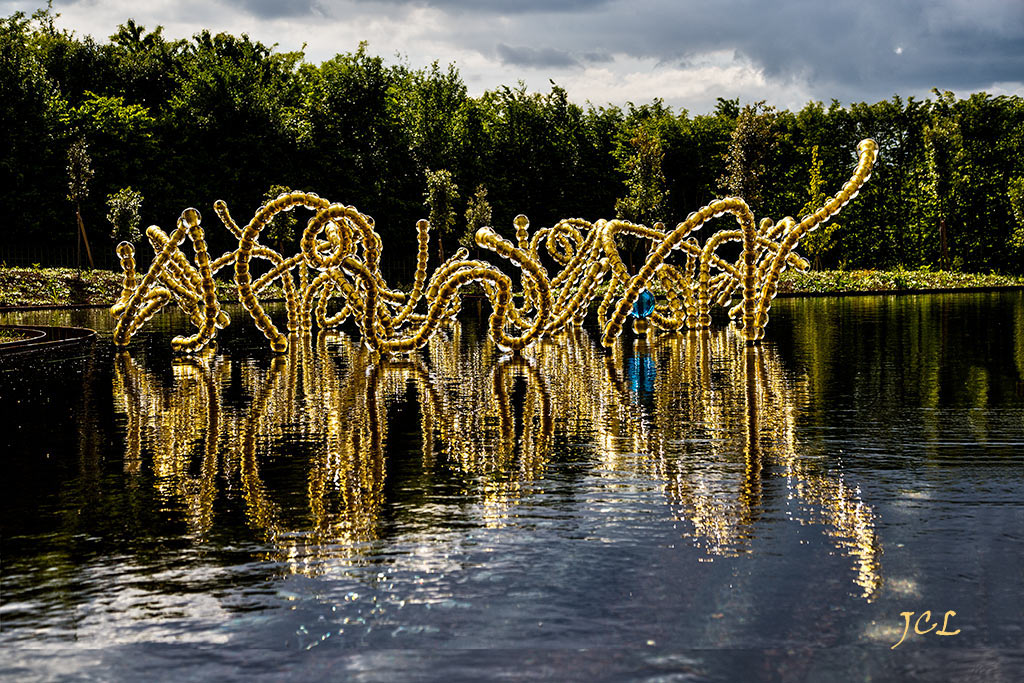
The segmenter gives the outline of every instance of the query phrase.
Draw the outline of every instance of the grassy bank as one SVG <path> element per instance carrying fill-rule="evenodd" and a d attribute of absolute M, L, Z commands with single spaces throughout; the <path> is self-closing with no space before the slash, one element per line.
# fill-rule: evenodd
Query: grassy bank
<path fill-rule="evenodd" d="M 97 270 L 80 270 L 69 268 L 0 268 L 0 306 L 66 305 L 71 306 L 98 304 L 115 301 L 120 293 L 121 286 L 120 277 L 111 271 Z"/>
<path fill-rule="evenodd" d="M 80 270 L 72 268 L 0 268 L 0 307 L 29 306 L 69 306 L 112 305 L 121 294 L 122 278 L 120 273 L 102 270 Z M 223 302 L 236 302 L 237 298 L 233 282 L 225 280 L 217 280 L 219 298 Z M 273 299 L 283 296 L 279 287 L 268 287 L 260 296 L 264 299 Z"/>
<path fill-rule="evenodd" d="M 785 272 L 779 286 L 779 293 L 827 293 L 884 292 L 912 290 L 933 290 L 1024 286 L 1024 277 L 989 274 L 973 274 L 939 271 L 914 270 L 879 271 L 873 270 L 817 271 L 805 273 Z M 0 307 L 23 306 L 66 306 L 111 305 L 121 293 L 121 276 L 117 273 L 101 270 L 80 270 L 69 268 L 0 268 Z M 225 302 L 237 301 L 232 281 L 218 280 L 219 297 Z M 281 290 L 274 288 L 261 296 L 266 299 L 281 297 Z"/>
<path fill-rule="evenodd" d="M 17 341 L 28 338 L 28 334 L 21 332 L 17 330 L 0 326 L 0 344 L 2 344 Z"/>
<path fill-rule="evenodd" d="M 993 274 L 977 274 L 946 271 L 910 270 L 881 271 L 877 270 L 852 270 L 848 271 L 814 271 L 803 273 L 786 271 L 781 278 L 779 293 L 795 293 L 834 294 L 868 292 L 896 292 L 901 291 L 1012 287 L 1024 286 L 1024 277 Z"/>

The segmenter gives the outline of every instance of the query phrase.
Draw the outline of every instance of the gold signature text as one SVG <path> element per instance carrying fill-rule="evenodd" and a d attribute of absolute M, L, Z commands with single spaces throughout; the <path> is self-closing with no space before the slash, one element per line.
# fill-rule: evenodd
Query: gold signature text
<path fill-rule="evenodd" d="M 942 622 L 942 629 L 936 630 L 938 623 L 931 621 L 932 613 L 930 610 L 921 613 L 914 622 L 914 633 L 921 635 L 925 635 L 934 632 L 934 635 L 941 636 L 952 636 L 960 633 L 960 628 L 953 631 L 948 630 L 950 618 L 956 616 L 956 612 L 952 610 L 945 612 Z M 902 636 L 898 642 L 889 649 L 894 649 L 900 645 L 906 638 L 910 630 L 911 622 L 916 612 L 909 611 L 899 613 L 905 620 L 905 624 Z"/>

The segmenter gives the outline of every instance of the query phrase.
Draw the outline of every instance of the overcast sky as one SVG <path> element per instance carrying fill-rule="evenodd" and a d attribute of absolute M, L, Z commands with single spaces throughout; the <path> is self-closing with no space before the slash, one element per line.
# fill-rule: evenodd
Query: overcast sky
<path fill-rule="evenodd" d="M 54 0 L 59 26 L 105 41 L 128 17 L 149 28 L 163 24 L 167 37 L 188 37 L 203 28 L 248 36 L 284 51 L 305 48 L 306 59 L 318 63 L 368 40 L 370 52 L 393 62 L 398 52 L 414 67 L 455 62 L 472 95 L 523 80 L 531 90 L 548 90 L 549 79 L 566 88 L 573 101 L 604 104 L 645 103 L 658 96 L 672 106 L 700 114 L 712 110 L 716 97 L 739 98 L 744 102 L 761 101 L 796 110 L 810 100 L 877 101 L 893 95 L 927 97 L 933 87 L 963 95 L 975 92 L 1024 95 L 1024 0 L 778 0 L 436 0 Z M 0 0 L 2 15 L 36 10 L 42 3 Z"/>

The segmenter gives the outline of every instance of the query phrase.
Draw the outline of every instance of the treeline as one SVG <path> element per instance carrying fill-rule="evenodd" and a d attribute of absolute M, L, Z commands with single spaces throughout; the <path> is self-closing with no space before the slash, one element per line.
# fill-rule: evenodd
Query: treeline
<path fill-rule="evenodd" d="M 4 241 L 73 244 L 76 236 L 75 206 L 69 200 L 69 148 L 84 140 L 91 172 L 79 209 L 97 249 L 110 249 L 107 196 L 129 186 L 143 195 L 142 222 L 169 228 L 184 207 L 197 206 L 213 226 L 212 202 L 222 197 L 240 220 L 248 219 L 272 185 L 312 191 L 372 214 L 385 241 L 385 257 L 413 259 L 415 221 L 429 213 L 424 205 L 427 171 L 448 170 L 459 193 L 455 225 L 445 238 L 452 246 L 466 230 L 465 203 L 484 187 L 495 228 L 510 235 L 513 216 L 525 212 L 536 227 L 564 217 L 623 217 L 672 225 L 715 197 L 741 193 L 759 218 L 801 214 L 815 209 L 845 181 L 854 166 L 857 141 L 873 136 L 882 151 L 877 171 L 858 199 L 806 246 L 821 267 L 942 267 L 1020 272 L 1024 269 L 1024 99 L 980 94 L 958 100 L 946 92 L 924 101 L 899 99 L 847 107 L 811 102 L 797 113 L 721 98 L 714 112 L 703 116 L 673 110 L 658 100 L 625 108 L 575 105 L 558 85 L 543 94 L 507 86 L 471 98 L 455 66 L 390 64 L 360 48 L 314 66 L 296 52 L 281 53 L 243 35 L 200 33 L 189 40 L 170 40 L 129 20 L 104 44 L 57 29 L 49 11 L 30 17 L 16 13 L 0 23 L 0 201 Z M 209 235 L 214 249 L 230 248 L 227 232 L 215 229 Z"/>

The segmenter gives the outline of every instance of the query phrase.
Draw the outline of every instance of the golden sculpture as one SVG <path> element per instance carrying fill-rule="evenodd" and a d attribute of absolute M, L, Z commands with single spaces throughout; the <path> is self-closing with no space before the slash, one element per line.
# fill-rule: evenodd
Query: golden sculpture
<path fill-rule="evenodd" d="M 602 282 L 607 286 L 597 310 L 604 346 L 611 347 L 632 310 L 635 334 L 642 336 L 685 328 L 706 329 L 711 325 L 711 301 L 727 306 L 746 343 L 756 344 L 763 336 L 781 272 L 788 267 L 806 269 L 810 265 L 793 251 L 802 237 L 841 211 L 868 179 L 878 151 L 874 140 L 864 140 L 858 145 L 859 161 L 853 176 L 823 208 L 797 222 L 789 216 L 776 223 L 766 217 L 758 225 L 746 202 L 736 197 L 714 200 L 668 232 L 661 222 L 649 227 L 618 220 L 590 222 L 569 218 L 529 235 L 529 220 L 523 214 L 514 218 L 516 245 L 484 226 L 475 235 L 476 244 L 519 268 L 523 305 L 513 303 L 512 279 L 494 265 L 470 258 L 463 248 L 427 276 L 429 223 L 417 222 L 418 259 L 411 292 L 390 289 L 379 270 L 382 243 L 371 218 L 350 206 L 333 204 L 312 193 L 286 193 L 262 206 L 244 228 L 237 227 L 222 200 L 215 203 L 217 216 L 239 241 L 238 248 L 211 261 L 198 210 L 184 210 L 170 236 L 154 225 L 146 233 L 156 255 L 145 277 L 137 279 L 132 245 L 123 241 L 117 248 L 124 274 L 122 295 L 111 310 L 116 319 L 114 342 L 123 347 L 152 316 L 173 300 L 198 329 L 193 335 L 173 338 L 174 351 L 192 354 L 203 349 L 230 320 L 218 303 L 214 274 L 233 263 L 238 298 L 276 352 L 286 352 L 290 341 L 265 312 L 258 295 L 263 288 L 279 280 L 286 300 L 288 334 L 310 334 L 314 320 L 321 329 L 337 326 L 351 315 L 369 349 L 388 356 L 424 347 L 440 326 L 450 324 L 462 306 L 462 290 L 476 282 L 491 304 L 490 337 L 501 349 L 518 352 L 541 339 L 582 324 Z M 300 252 L 287 258 L 258 242 L 260 232 L 276 214 L 299 206 L 315 211 L 302 236 Z M 645 261 L 636 274 L 631 276 L 620 255 L 615 236 L 629 234 L 651 243 Z M 733 214 L 740 228 L 715 232 L 702 247 L 690 236 L 711 219 Z M 727 242 L 742 242 L 742 253 L 736 263 L 726 262 L 716 251 Z M 254 280 L 249 269 L 254 258 L 270 261 L 272 269 Z M 561 270 L 552 278 L 542 263 L 540 243 Z M 196 265 L 191 264 L 180 248 L 187 236 L 194 248 Z M 340 297 L 343 306 L 336 315 L 326 315 L 329 298 Z M 685 266 L 666 262 L 673 250 L 686 253 Z M 658 285 L 666 300 L 658 304 L 649 289 Z M 741 303 L 728 307 L 735 290 L 740 289 Z M 427 311 L 415 312 L 422 298 Z M 291 273 L 298 270 L 298 285 Z"/>
<path fill-rule="evenodd" d="M 548 463 L 559 458 L 556 435 L 561 424 L 593 435 L 588 469 L 598 496 L 605 477 L 617 487 L 622 478 L 657 483 L 684 538 L 712 558 L 746 553 L 761 531 L 764 509 L 777 505 L 791 506 L 794 523 L 819 525 L 834 550 L 850 559 L 850 578 L 863 598 L 872 600 L 883 580 L 873 510 L 841 472 L 807 457 L 810 445 L 797 438 L 796 420 L 810 398 L 806 378 L 792 378 L 772 350 L 749 346 L 736 330 L 694 331 L 636 345 L 629 364 L 621 341 L 607 354 L 586 333 L 574 329 L 557 339 L 544 339 L 520 355 L 498 354 L 492 346 L 462 343 L 462 323 L 456 323 L 450 341 L 435 336 L 429 343 L 430 360 L 379 360 L 357 340 L 331 331 L 301 340 L 264 369 L 207 351 L 176 360 L 171 382 L 122 351 L 115 362 L 114 394 L 117 412 L 127 415 L 124 468 L 135 475 L 152 469 L 161 498 L 180 500 L 191 536 L 203 540 L 216 524 L 215 502 L 219 496 L 240 498 L 250 526 L 263 534 L 270 547 L 268 558 L 287 563 L 295 573 L 321 573 L 327 563 L 360 555 L 380 533 L 389 469 L 389 412 L 414 391 L 424 477 L 456 472 L 466 500 L 479 502 L 478 523 L 491 526 L 516 524 L 517 506 L 544 484 Z M 287 459 L 307 479 L 306 498 L 285 515 L 280 506 L 279 484 L 261 474 L 261 465 L 295 438 L 316 445 L 309 458 Z M 233 380 L 252 402 L 229 406 L 220 395 Z"/>

